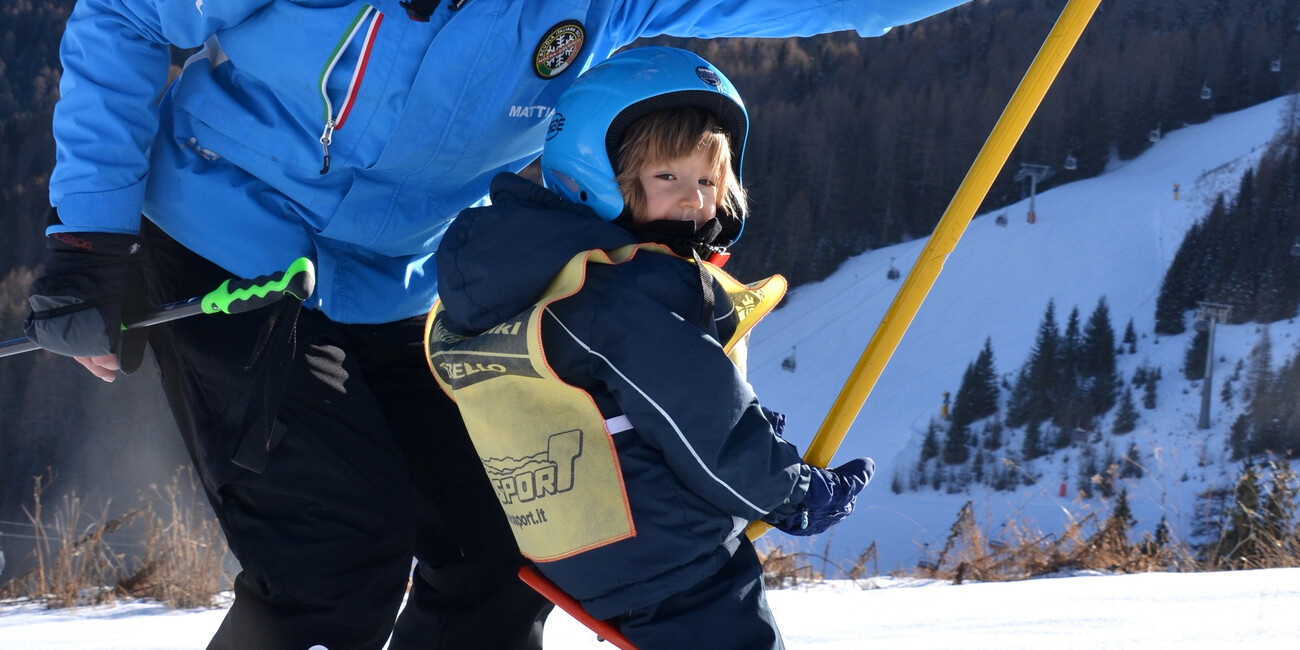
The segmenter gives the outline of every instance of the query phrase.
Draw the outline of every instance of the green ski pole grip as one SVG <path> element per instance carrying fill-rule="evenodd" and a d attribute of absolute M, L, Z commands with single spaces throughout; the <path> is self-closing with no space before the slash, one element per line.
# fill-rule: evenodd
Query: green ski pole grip
<path fill-rule="evenodd" d="M 269 275 L 245 280 L 226 280 L 221 286 L 204 296 L 202 303 L 202 312 L 210 314 L 219 313 L 234 314 L 254 310 L 276 302 L 286 295 L 303 302 L 313 293 L 315 284 L 315 267 L 307 257 L 297 258 L 286 270 Z"/>

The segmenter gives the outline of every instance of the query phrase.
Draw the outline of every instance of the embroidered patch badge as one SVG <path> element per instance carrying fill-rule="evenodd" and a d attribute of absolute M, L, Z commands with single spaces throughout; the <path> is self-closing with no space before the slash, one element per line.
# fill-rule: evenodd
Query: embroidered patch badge
<path fill-rule="evenodd" d="M 696 75 L 705 83 L 711 86 L 720 87 L 721 83 L 720 79 L 712 69 L 704 66 L 700 66 L 696 68 Z"/>
<path fill-rule="evenodd" d="M 534 53 L 534 71 L 541 79 L 551 79 L 563 73 L 577 58 L 585 41 L 585 32 L 581 23 L 575 20 L 568 20 L 553 26 L 540 41 Z"/>

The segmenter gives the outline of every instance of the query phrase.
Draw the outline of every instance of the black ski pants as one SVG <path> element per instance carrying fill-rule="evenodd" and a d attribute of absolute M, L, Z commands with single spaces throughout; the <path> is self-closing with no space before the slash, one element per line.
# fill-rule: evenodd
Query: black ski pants
<path fill-rule="evenodd" d="M 611 620 L 639 650 L 665 649 L 680 650 L 785 650 L 782 638 L 765 596 L 761 563 L 751 542 L 742 535 L 740 546 L 730 560 L 712 576 L 654 605 L 632 611 Z"/>
<path fill-rule="evenodd" d="M 167 397 L 210 502 L 242 570 L 235 579 L 235 601 L 208 648 L 247 650 L 306 650 L 315 644 L 334 650 L 381 648 L 392 632 L 391 649 L 541 648 L 542 622 L 552 606 L 515 577 L 521 559 L 508 526 L 455 407 L 436 385 L 424 356 L 422 318 L 382 325 L 344 325 L 284 300 L 276 306 L 240 315 L 202 315 L 151 328 L 150 341 Z M 145 270 L 152 299 L 159 304 L 206 293 L 230 275 L 177 243 L 145 220 Z M 397 618 L 410 575 L 411 597 Z M 412 577 L 412 557 L 419 563 Z"/>

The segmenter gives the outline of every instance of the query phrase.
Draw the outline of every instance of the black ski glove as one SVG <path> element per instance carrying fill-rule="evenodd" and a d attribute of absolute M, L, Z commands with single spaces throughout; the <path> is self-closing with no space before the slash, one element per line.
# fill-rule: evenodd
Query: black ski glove
<path fill-rule="evenodd" d="M 856 497 L 871 479 L 875 468 L 873 460 L 869 458 L 857 458 L 831 470 L 813 467 L 807 494 L 794 512 L 773 525 L 784 532 L 797 536 L 809 536 L 823 532 L 849 515 L 853 509 Z"/>
<path fill-rule="evenodd" d="M 88 357 L 116 354 L 122 373 L 129 374 L 138 368 L 143 358 L 145 335 L 143 330 L 122 331 L 124 313 L 129 316 L 143 314 L 143 281 L 140 271 L 140 238 L 134 235 L 94 232 L 82 233 L 57 233 L 47 238 L 47 254 L 42 275 L 33 282 L 28 297 L 30 312 L 24 323 L 24 330 L 27 337 L 45 349 L 65 356 Z"/>

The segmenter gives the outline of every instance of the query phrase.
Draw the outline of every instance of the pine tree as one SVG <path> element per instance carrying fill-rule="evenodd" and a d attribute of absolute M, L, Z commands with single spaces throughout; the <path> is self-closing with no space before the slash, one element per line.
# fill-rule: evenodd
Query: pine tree
<path fill-rule="evenodd" d="M 969 431 L 967 425 L 954 422 L 949 425 L 942 449 L 942 462 L 947 465 L 957 465 L 965 463 L 969 458 Z"/>
<path fill-rule="evenodd" d="M 1115 458 L 1113 449 L 1108 444 L 1106 447 L 1106 454 L 1100 463 L 1102 471 L 1096 475 L 1097 481 L 1097 488 L 1100 495 L 1106 499 L 1114 495 L 1114 486 L 1118 464 Z"/>
<path fill-rule="evenodd" d="M 1162 515 L 1160 520 L 1154 530 L 1154 536 L 1149 534 L 1144 536 L 1144 541 L 1141 546 L 1143 553 L 1147 555 L 1154 555 L 1169 544 L 1172 535 L 1166 517 Z"/>
<path fill-rule="evenodd" d="M 1122 528 L 1126 535 L 1128 531 L 1138 523 L 1134 517 L 1129 502 L 1127 488 L 1122 488 L 1116 498 L 1116 502 L 1109 519 L 1115 522 Z"/>
<path fill-rule="evenodd" d="M 978 420 L 997 413 L 999 392 L 990 339 L 986 339 L 984 347 L 977 357 L 976 361 L 966 367 L 951 413 L 951 420 L 954 427 L 965 427 Z"/>
<path fill-rule="evenodd" d="M 1089 406 L 1085 393 L 1085 379 L 1082 372 L 1084 351 L 1078 310 L 1076 306 L 1070 311 L 1064 333 L 1059 339 L 1058 354 L 1058 376 L 1054 392 L 1052 422 L 1062 429 L 1071 429 L 1077 427 L 1089 427 L 1094 413 Z"/>
<path fill-rule="evenodd" d="M 1118 411 L 1115 417 L 1112 430 L 1116 434 L 1125 434 L 1133 431 L 1136 427 L 1136 423 L 1139 417 L 1133 401 L 1131 388 L 1126 387 L 1123 392 Z"/>
<path fill-rule="evenodd" d="M 938 423 L 932 419 L 927 428 L 925 436 L 922 443 L 919 460 L 922 463 L 938 456 L 940 450 L 938 439 L 938 431 L 940 427 Z"/>
<path fill-rule="evenodd" d="M 1074 430 L 1061 427 L 1059 428 L 1049 428 L 1045 433 L 1044 438 L 1052 440 L 1052 448 L 1056 450 L 1063 449 L 1070 446 L 1073 440 Z"/>
<path fill-rule="evenodd" d="M 1186 328 L 1184 319 L 1186 311 L 1192 308 L 1199 296 L 1203 286 L 1198 290 L 1193 290 L 1194 280 L 1192 276 L 1196 265 L 1203 257 L 1203 243 L 1205 239 L 1203 223 L 1196 223 L 1188 230 L 1164 276 L 1156 301 L 1155 330 L 1156 335 L 1175 335 L 1184 332 Z M 1226 213 L 1226 208 L 1220 195 L 1210 215 Z"/>
<path fill-rule="evenodd" d="M 1021 452 L 1024 459 L 1031 460 L 1041 457 L 1045 453 L 1041 439 L 1040 423 L 1031 421 L 1027 425 L 1024 437 L 1022 441 L 1022 447 Z"/>
<path fill-rule="evenodd" d="M 1285 451 L 1277 445 L 1281 440 L 1280 422 L 1276 416 L 1278 407 L 1275 373 L 1272 368 L 1272 346 L 1268 326 L 1264 325 L 1261 329 L 1260 337 L 1250 353 L 1245 382 L 1250 395 L 1249 403 L 1244 411 L 1247 417 L 1246 428 L 1247 450 L 1251 455 L 1268 451 Z"/>
<path fill-rule="evenodd" d="M 1218 544 L 1214 559 L 1234 569 L 1257 568 L 1251 563 L 1268 553 L 1267 542 L 1263 536 L 1261 510 L 1262 487 L 1259 474 L 1253 465 L 1246 465 L 1235 487 L 1224 533 Z"/>
<path fill-rule="evenodd" d="M 1017 397 L 1016 391 L 1022 391 L 1022 401 L 1017 400 L 1015 405 L 1023 410 L 1016 413 L 1014 420 L 1037 425 L 1052 417 L 1059 403 L 1060 387 L 1060 334 L 1056 326 L 1054 302 L 1049 300 L 1029 357 L 1022 371 L 1012 396 Z M 1008 424 L 1013 420 L 1013 414 L 1009 403 Z"/>
<path fill-rule="evenodd" d="M 1121 478 L 1142 478 L 1145 472 L 1141 463 L 1141 453 L 1134 441 L 1129 447 L 1120 461 L 1120 465 L 1119 474 Z"/>
<path fill-rule="evenodd" d="M 1159 378 L 1158 374 L 1149 372 L 1143 388 L 1143 407 L 1148 410 L 1154 410 L 1157 405 L 1157 385 Z"/>
<path fill-rule="evenodd" d="M 1127 354 L 1136 354 L 1137 337 L 1132 318 L 1130 318 L 1126 326 L 1122 341 L 1122 342 L 1127 348 Z"/>
<path fill-rule="evenodd" d="M 983 448 L 991 451 L 1000 449 L 1003 444 L 1003 423 L 998 418 L 995 418 L 985 423 L 983 434 Z"/>
<path fill-rule="evenodd" d="M 1101 414 L 1107 412 L 1116 404 L 1116 387 L 1119 382 L 1119 377 L 1116 368 L 1115 337 L 1110 322 L 1108 306 L 1103 295 L 1090 316 L 1084 329 L 1080 370 L 1088 385 L 1087 394 L 1093 414 Z"/>
<path fill-rule="evenodd" d="M 1273 418 L 1277 428 L 1276 449 L 1285 450 L 1287 457 L 1293 457 L 1300 453 L 1300 402 L 1294 399 L 1295 395 L 1300 394 L 1300 352 L 1277 373 L 1271 400 L 1275 410 Z"/>
<path fill-rule="evenodd" d="M 986 338 L 985 343 L 975 362 L 974 371 L 974 398 L 972 402 L 972 417 L 976 420 L 997 414 L 1000 393 L 994 355 L 991 345 L 991 338 Z"/>
<path fill-rule="evenodd" d="M 1029 378 L 1029 363 L 1027 362 L 1017 373 L 1017 377 L 1008 397 L 1007 412 L 1005 423 L 1009 427 L 1018 428 L 1027 424 L 1031 418 L 1032 384 Z"/>

